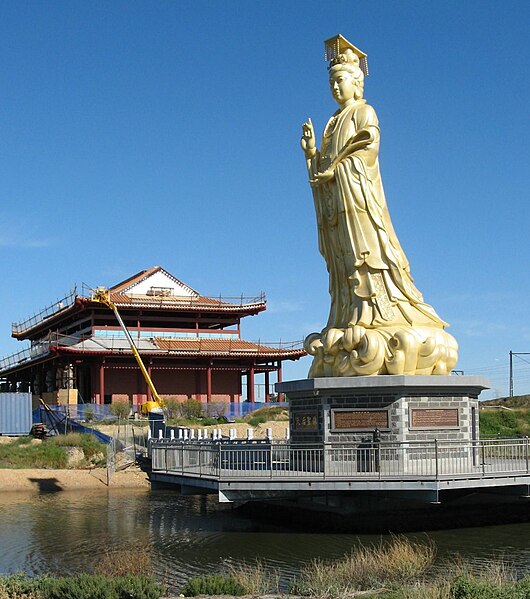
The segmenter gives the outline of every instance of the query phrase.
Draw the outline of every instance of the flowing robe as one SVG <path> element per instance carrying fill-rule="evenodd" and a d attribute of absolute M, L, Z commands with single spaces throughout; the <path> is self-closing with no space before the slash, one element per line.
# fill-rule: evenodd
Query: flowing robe
<path fill-rule="evenodd" d="M 310 176 L 334 166 L 334 179 L 313 189 L 318 228 L 319 249 L 327 264 L 331 305 L 327 328 L 345 329 L 358 325 L 368 329 L 401 326 L 425 326 L 443 329 L 446 324 L 438 316 L 432 307 L 424 302 L 421 294 L 413 283 L 408 261 L 397 238 L 388 212 L 380 174 L 378 158 L 380 135 L 378 120 L 373 108 L 361 100 L 338 111 L 329 121 L 324 131 L 321 149 L 308 163 Z"/>

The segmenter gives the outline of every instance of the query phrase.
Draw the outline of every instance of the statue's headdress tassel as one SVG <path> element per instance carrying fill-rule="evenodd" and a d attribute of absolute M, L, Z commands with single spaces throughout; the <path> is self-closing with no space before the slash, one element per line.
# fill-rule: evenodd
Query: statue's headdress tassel
<path fill-rule="evenodd" d="M 352 60 L 358 60 L 361 69 L 365 76 L 368 76 L 368 70 L 367 55 L 348 41 L 341 35 L 339 34 L 325 41 L 325 60 L 330 63 L 328 69 L 338 64 L 352 62 Z"/>

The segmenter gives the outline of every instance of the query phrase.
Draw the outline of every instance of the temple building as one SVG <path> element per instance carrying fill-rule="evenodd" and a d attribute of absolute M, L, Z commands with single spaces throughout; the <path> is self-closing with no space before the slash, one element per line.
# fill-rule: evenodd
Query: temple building
<path fill-rule="evenodd" d="M 245 341 L 241 336 L 241 319 L 258 314 L 267 308 L 264 294 L 254 298 L 215 298 L 203 296 L 162 268 L 158 266 L 141 272 L 109 288 L 110 299 L 116 305 L 160 396 L 184 399 L 192 397 L 204 402 L 224 402 L 257 401 L 258 374 L 263 401 L 269 401 L 272 383 L 282 381 L 282 361 L 296 360 L 305 355 L 300 343 L 276 344 L 272 347 L 265 343 Z M 75 289 L 69 295 L 28 319 L 12 325 L 12 337 L 29 343 L 30 347 L 0 361 L 0 379 L 4 390 L 28 391 L 50 403 L 110 403 L 127 399 L 134 406 L 151 399 L 149 390 L 114 314 L 108 307 L 94 300 L 90 290 L 79 294 Z"/>

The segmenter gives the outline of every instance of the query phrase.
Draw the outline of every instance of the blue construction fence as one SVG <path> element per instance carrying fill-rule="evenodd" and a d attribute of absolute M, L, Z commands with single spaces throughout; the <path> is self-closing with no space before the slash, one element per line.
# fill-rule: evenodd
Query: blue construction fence
<path fill-rule="evenodd" d="M 50 405 L 49 408 L 59 418 L 63 416 L 67 416 L 78 423 L 89 422 L 99 422 L 104 421 L 111 422 L 117 420 L 117 417 L 112 414 L 110 410 L 110 405 L 90 404 L 77 404 L 68 406 L 56 405 Z M 259 402 L 254 403 L 246 402 L 239 403 L 202 403 L 204 416 L 218 417 L 223 416 L 229 420 L 233 420 L 244 417 L 249 414 L 261 408 L 268 407 L 278 407 L 287 409 L 288 403 L 270 402 L 271 403 Z M 40 422 L 47 424 L 56 419 L 55 417 L 50 415 L 42 406 L 33 411 L 33 423 Z"/>
<path fill-rule="evenodd" d="M 59 434 L 65 434 L 69 432 L 76 432 L 94 435 L 97 439 L 103 443 L 108 444 L 112 437 L 103 433 L 76 420 L 72 414 L 71 406 L 63 406 L 56 405 L 52 406 L 48 406 L 49 410 L 41 406 L 33 410 L 32 417 L 34 423 L 43 423 L 49 431 L 54 431 Z"/>
<path fill-rule="evenodd" d="M 109 405 L 89 404 L 75 404 L 66 406 L 62 405 L 49 405 L 48 407 L 51 412 L 58 415 L 66 415 L 70 419 L 87 422 L 112 421 L 117 420 L 116 416 L 111 414 Z M 44 407 L 37 407 L 33 412 L 33 423 L 40 422 L 46 423 L 46 418 L 48 421 L 52 418 Z"/>

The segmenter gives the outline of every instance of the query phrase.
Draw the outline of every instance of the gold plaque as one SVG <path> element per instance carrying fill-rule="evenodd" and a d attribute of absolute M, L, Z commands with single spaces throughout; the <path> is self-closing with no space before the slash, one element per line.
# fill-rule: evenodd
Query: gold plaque
<path fill-rule="evenodd" d="M 388 410 L 352 410 L 344 411 L 332 410 L 333 428 L 338 429 L 372 430 L 376 428 L 383 429 L 388 429 Z"/>
<path fill-rule="evenodd" d="M 413 428 L 431 429 L 438 428 L 453 428 L 459 426 L 459 420 L 458 409 L 434 409 L 411 409 L 410 426 Z"/>

